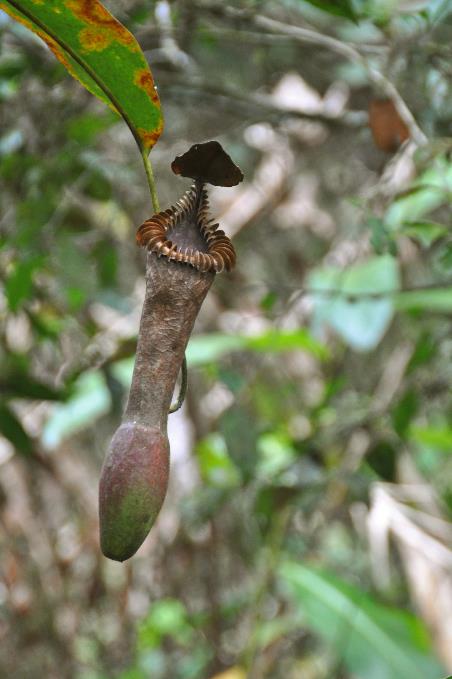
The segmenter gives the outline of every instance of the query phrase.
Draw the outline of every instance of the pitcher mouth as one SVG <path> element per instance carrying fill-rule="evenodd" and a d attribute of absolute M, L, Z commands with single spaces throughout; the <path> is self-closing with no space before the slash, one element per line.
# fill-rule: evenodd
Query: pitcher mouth
<path fill-rule="evenodd" d="M 172 261 L 187 264 L 202 272 L 212 272 L 219 273 L 224 270 L 229 271 L 234 267 L 236 259 L 235 251 L 231 241 L 208 214 L 209 208 L 207 192 L 203 183 L 196 181 L 175 205 L 164 211 L 155 214 L 138 228 L 136 238 L 139 245 L 160 256 L 164 256 Z"/>

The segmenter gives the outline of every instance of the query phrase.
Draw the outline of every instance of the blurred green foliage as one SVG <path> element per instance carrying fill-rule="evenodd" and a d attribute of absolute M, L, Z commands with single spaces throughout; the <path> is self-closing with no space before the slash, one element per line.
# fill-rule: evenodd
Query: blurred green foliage
<path fill-rule="evenodd" d="M 108 440 L 119 421 L 130 383 L 143 288 L 144 260 L 134 243 L 134 227 L 151 213 L 146 184 L 130 134 L 118 119 L 82 90 L 32 35 L 0 14 L 0 465 L 0 550 L 0 676 L 93 679 L 194 679 L 264 677 L 291 679 L 441 679 L 452 661 L 448 650 L 452 496 L 451 359 L 450 320 L 452 305 L 450 206 L 452 167 L 449 142 L 452 99 L 449 85 L 451 21 L 449 2 L 282 2 L 237 2 L 109 3 L 109 7 L 137 35 L 159 83 L 167 130 L 153 152 L 162 208 L 178 199 L 186 186 L 168 170 L 173 157 L 193 142 L 218 137 L 245 171 L 246 181 L 234 197 L 212 192 L 215 213 L 235 235 L 239 267 L 229 276 L 218 276 L 187 350 L 190 373 L 186 408 L 170 418 L 173 480 L 161 519 L 142 552 L 127 566 L 112 565 L 100 556 L 97 540 L 97 480 Z M 382 94 L 371 87 L 365 70 L 326 49 L 256 28 L 253 13 L 319 32 L 354 48 L 395 85 L 429 139 L 422 148 L 390 158 L 373 145 L 365 114 L 369 100 Z M 341 91 L 358 123 L 330 122 L 273 93 L 287 75 L 298 75 L 321 98 Z M 402 182 L 391 169 L 398 160 L 406 172 Z"/>

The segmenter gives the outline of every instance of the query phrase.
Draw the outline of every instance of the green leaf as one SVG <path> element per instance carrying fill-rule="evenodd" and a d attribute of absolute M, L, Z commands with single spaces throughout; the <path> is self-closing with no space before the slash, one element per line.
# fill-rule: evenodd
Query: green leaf
<path fill-rule="evenodd" d="M 408 310 L 420 310 L 449 313 L 452 311 L 452 288 L 440 288 L 436 289 L 415 290 L 398 293 L 394 298 L 395 307 L 399 310 L 407 311 Z"/>
<path fill-rule="evenodd" d="M 329 14 L 346 18 L 356 22 L 357 16 L 352 3 L 348 0 L 332 0 L 328 1 L 320 0 L 303 0 L 306 2 Z"/>
<path fill-rule="evenodd" d="M 118 21 L 112 16 L 98 0 L 0 0 L 0 8 L 40 37 L 74 78 L 80 81 L 87 89 L 121 115 L 129 127 L 140 149 L 149 151 L 162 133 L 162 118 L 159 99 L 155 89 L 152 75 L 145 58 L 134 36 Z"/>
<path fill-rule="evenodd" d="M 159 645 L 162 638 L 166 636 L 172 637 L 181 643 L 185 643 L 189 642 L 193 634 L 193 630 L 189 622 L 186 610 L 183 604 L 177 600 L 168 598 L 158 601 L 153 604 L 147 617 L 140 625 L 138 631 L 138 647 L 142 649 L 145 648 L 153 648 Z"/>
<path fill-rule="evenodd" d="M 142 670 L 134 668 L 126 670 L 119 675 L 120 679 L 147 679 L 147 675 Z"/>
<path fill-rule="evenodd" d="M 197 444 L 196 451 L 202 479 L 210 485 L 219 488 L 227 488 L 237 486 L 240 480 L 240 475 L 236 467 L 229 456 L 225 440 L 219 433 L 213 433 L 205 438 Z"/>
<path fill-rule="evenodd" d="M 42 400 L 57 401 L 64 400 L 67 396 L 67 392 L 63 390 L 57 390 L 31 377 L 24 371 L 8 374 L 6 378 L 0 380 L 0 389 L 1 393 L 6 395 L 11 398 L 18 398 L 36 400 Z"/>
<path fill-rule="evenodd" d="M 407 374 L 413 373 L 419 366 L 423 366 L 434 358 L 438 351 L 436 340 L 429 332 L 423 332 L 417 340 L 414 351 L 407 367 Z"/>
<path fill-rule="evenodd" d="M 439 272 L 447 276 L 451 275 L 452 269 L 452 242 L 448 242 L 443 244 L 438 253 L 436 259 L 435 263 L 437 268 Z"/>
<path fill-rule="evenodd" d="M 33 443 L 31 439 L 25 431 L 22 425 L 16 416 L 8 406 L 4 405 L 0 405 L 0 431 L 3 436 L 11 442 L 17 451 L 27 456 L 33 455 Z"/>
<path fill-rule="evenodd" d="M 277 432 L 270 432 L 260 436 L 257 443 L 257 448 L 259 455 L 259 459 L 257 465 L 257 473 L 259 477 L 266 478 L 270 480 L 276 477 L 293 463 L 296 453 L 290 440 L 287 436 Z"/>
<path fill-rule="evenodd" d="M 280 578 L 302 613 L 308 626 L 333 647 L 337 654 L 346 664 L 351 673 L 359 679 L 437 679 L 441 674 L 441 667 L 431 655 L 426 631 L 422 623 L 414 616 L 404 611 L 382 605 L 358 589 L 325 572 L 295 562 L 286 562 L 280 569 Z"/>
<path fill-rule="evenodd" d="M 102 415 L 108 412 L 110 405 L 110 395 L 100 371 L 83 374 L 74 385 L 74 394 L 65 404 L 57 405 L 45 425 L 42 436 L 42 443 L 49 448 L 55 448 L 65 438 L 89 426 Z"/>
<path fill-rule="evenodd" d="M 118 252 L 111 244 L 104 240 L 96 246 L 95 253 L 97 263 L 99 283 L 100 283 L 101 287 L 115 287 L 119 262 Z"/>
<path fill-rule="evenodd" d="M 21 307 L 22 303 L 30 297 L 32 292 L 33 274 L 36 269 L 42 264 L 44 257 L 34 257 L 20 261 L 17 263 L 5 283 L 5 290 L 9 308 L 13 313 Z"/>
<path fill-rule="evenodd" d="M 374 216 L 368 219 L 368 227 L 371 232 L 371 242 L 376 254 L 381 255 L 388 251 L 390 255 L 394 253 L 396 246 L 394 239 L 394 235 L 387 227 L 382 219 Z"/>
<path fill-rule="evenodd" d="M 234 351 L 247 351 L 275 353 L 297 350 L 306 351 L 320 359 L 327 359 L 329 355 L 328 349 L 311 335 L 307 330 L 302 329 L 294 331 L 287 331 L 271 330 L 260 335 L 250 337 L 238 335 L 230 335 L 218 333 L 194 336 L 190 341 L 187 350 L 188 365 L 204 365 L 216 361 L 225 355 Z"/>
<path fill-rule="evenodd" d="M 197 365 L 202 365 L 213 362 L 225 355 L 234 351 L 243 350 L 245 345 L 244 338 L 240 336 L 217 333 L 216 334 L 198 335 L 190 339 L 186 353 L 188 365 L 192 366 Z"/>
<path fill-rule="evenodd" d="M 395 432 L 402 438 L 404 438 L 409 426 L 417 411 L 419 406 L 419 401 L 416 391 L 411 389 L 407 390 L 399 401 L 392 410 L 392 421 Z"/>
<path fill-rule="evenodd" d="M 318 269 L 312 272 L 309 278 L 309 288 L 314 291 L 312 295 L 314 302 L 314 323 L 318 325 L 328 324 L 351 346 L 357 350 L 366 351 L 374 348 L 382 338 L 390 323 L 393 315 L 393 302 L 390 296 L 399 288 L 399 275 L 397 261 L 389 255 L 371 258 L 367 262 L 354 265 L 345 270 L 334 267 Z"/>
<path fill-rule="evenodd" d="M 370 447 L 366 454 L 366 462 L 376 474 L 386 481 L 391 482 L 395 482 L 395 477 L 397 458 L 397 448 L 390 442 L 383 440 Z"/>
<path fill-rule="evenodd" d="M 307 330 L 301 329 L 294 331 L 287 331 L 271 330 L 259 336 L 246 338 L 246 348 L 258 352 L 265 352 L 276 353 L 294 350 L 304 350 L 314 355 L 320 359 L 327 359 L 329 355 L 327 347 L 313 337 Z"/>
<path fill-rule="evenodd" d="M 412 222 L 407 222 L 402 226 L 401 231 L 402 234 L 417 240 L 425 247 L 429 247 L 437 240 L 448 233 L 448 229 L 445 225 L 434 222 L 420 222 L 414 221 Z"/>
<path fill-rule="evenodd" d="M 452 187 L 452 164 L 444 157 L 435 157 L 434 162 L 424 173 L 412 188 L 400 195 L 390 205 L 384 219 L 387 226 L 392 229 L 398 229 L 403 223 L 413 221 L 421 221 L 424 216 L 444 203 L 449 204 Z"/>
<path fill-rule="evenodd" d="M 410 438 L 417 443 L 427 447 L 448 452 L 452 449 L 452 429 L 444 425 L 442 426 L 432 426 L 424 427 L 414 426 L 409 429 Z"/>

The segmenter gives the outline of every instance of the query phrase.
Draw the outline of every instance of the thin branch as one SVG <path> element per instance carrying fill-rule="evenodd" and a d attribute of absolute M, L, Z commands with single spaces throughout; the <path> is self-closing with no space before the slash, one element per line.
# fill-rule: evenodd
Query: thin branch
<path fill-rule="evenodd" d="M 234 19 L 246 20 L 258 27 L 276 34 L 284 35 L 302 43 L 312 44 L 326 48 L 361 66 L 366 72 L 371 82 L 390 99 L 392 100 L 400 116 L 407 126 L 410 132 L 410 136 L 418 146 L 427 143 L 428 139 L 417 123 L 413 115 L 407 106 L 394 84 L 366 60 L 355 47 L 345 42 L 303 27 L 290 25 L 263 15 L 250 13 L 246 10 L 240 10 L 222 5 L 210 0 L 198 0 L 197 5 L 200 9 L 209 10 L 221 15 Z"/>
<path fill-rule="evenodd" d="M 301 27 L 288 25 L 261 15 L 256 15 L 253 20 L 256 25 L 274 32 L 290 35 L 295 39 L 305 43 L 320 45 L 341 55 L 359 65 L 366 71 L 369 78 L 388 98 L 392 100 L 400 116 L 407 126 L 413 139 L 419 146 L 427 143 L 427 137 L 418 125 L 414 117 L 393 83 L 384 76 L 379 70 L 374 67 L 352 46 L 334 38 Z"/>
<path fill-rule="evenodd" d="M 209 27 L 209 33 L 222 40 L 228 40 L 244 42 L 260 45 L 285 44 L 294 38 L 290 35 L 274 33 L 265 33 L 242 30 Z M 368 53 L 382 54 L 387 51 L 387 47 L 383 45 L 371 44 L 370 43 L 359 47 L 364 51 Z"/>
<path fill-rule="evenodd" d="M 168 0 L 159 0 L 156 4 L 154 13 L 155 19 L 158 29 L 160 47 L 156 49 L 151 49 L 146 55 L 153 63 L 168 62 L 184 71 L 195 68 L 196 64 L 192 58 L 180 48 L 175 38 L 176 32 L 173 25 L 171 14 L 171 9 Z"/>
<path fill-rule="evenodd" d="M 296 109 L 292 109 L 281 106 L 269 96 L 253 93 L 246 94 L 232 87 L 221 84 L 208 82 L 199 77 L 191 76 L 189 80 L 185 76 L 179 77 L 173 74 L 167 80 L 162 73 L 159 81 L 165 85 L 165 91 L 171 94 L 171 88 L 177 97 L 180 90 L 185 95 L 195 98 L 197 104 L 200 95 L 224 102 L 225 108 L 232 113 L 239 116 L 242 110 L 248 115 L 254 115 L 254 110 L 260 121 L 264 118 L 271 119 L 275 117 L 279 119 L 283 117 L 294 117 L 304 120 L 321 123 L 331 126 L 339 125 L 356 128 L 361 126 L 367 122 L 367 111 L 346 111 L 340 115 L 330 115 L 319 112 L 314 113 Z"/>

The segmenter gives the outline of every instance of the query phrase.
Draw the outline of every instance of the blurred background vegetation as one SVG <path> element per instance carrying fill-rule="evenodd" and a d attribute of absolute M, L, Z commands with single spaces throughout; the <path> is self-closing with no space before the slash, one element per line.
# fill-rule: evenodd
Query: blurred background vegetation
<path fill-rule="evenodd" d="M 183 410 L 169 417 L 172 465 L 170 491 L 156 527 L 136 557 L 122 565 L 102 558 L 98 543 L 97 482 L 109 439 L 119 422 L 130 379 L 144 285 L 144 256 L 135 245 L 134 230 L 152 211 L 140 160 L 128 128 L 70 77 L 36 37 L 0 12 L 0 676 L 20 678 L 221 679 L 441 679 L 452 672 L 452 361 L 451 119 L 452 3 L 448 0 L 311 0 L 162 1 L 112 0 L 105 4 L 137 37 L 154 72 L 165 117 L 165 132 L 152 153 L 162 207 L 173 204 L 188 186 L 168 169 L 173 158 L 196 142 L 218 138 L 245 173 L 245 183 L 233 189 L 211 189 L 213 212 L 236 245 L 239 265 L 232 274 L 218 276 L 201 313 L 188 349 L 189 391 Z"/>

